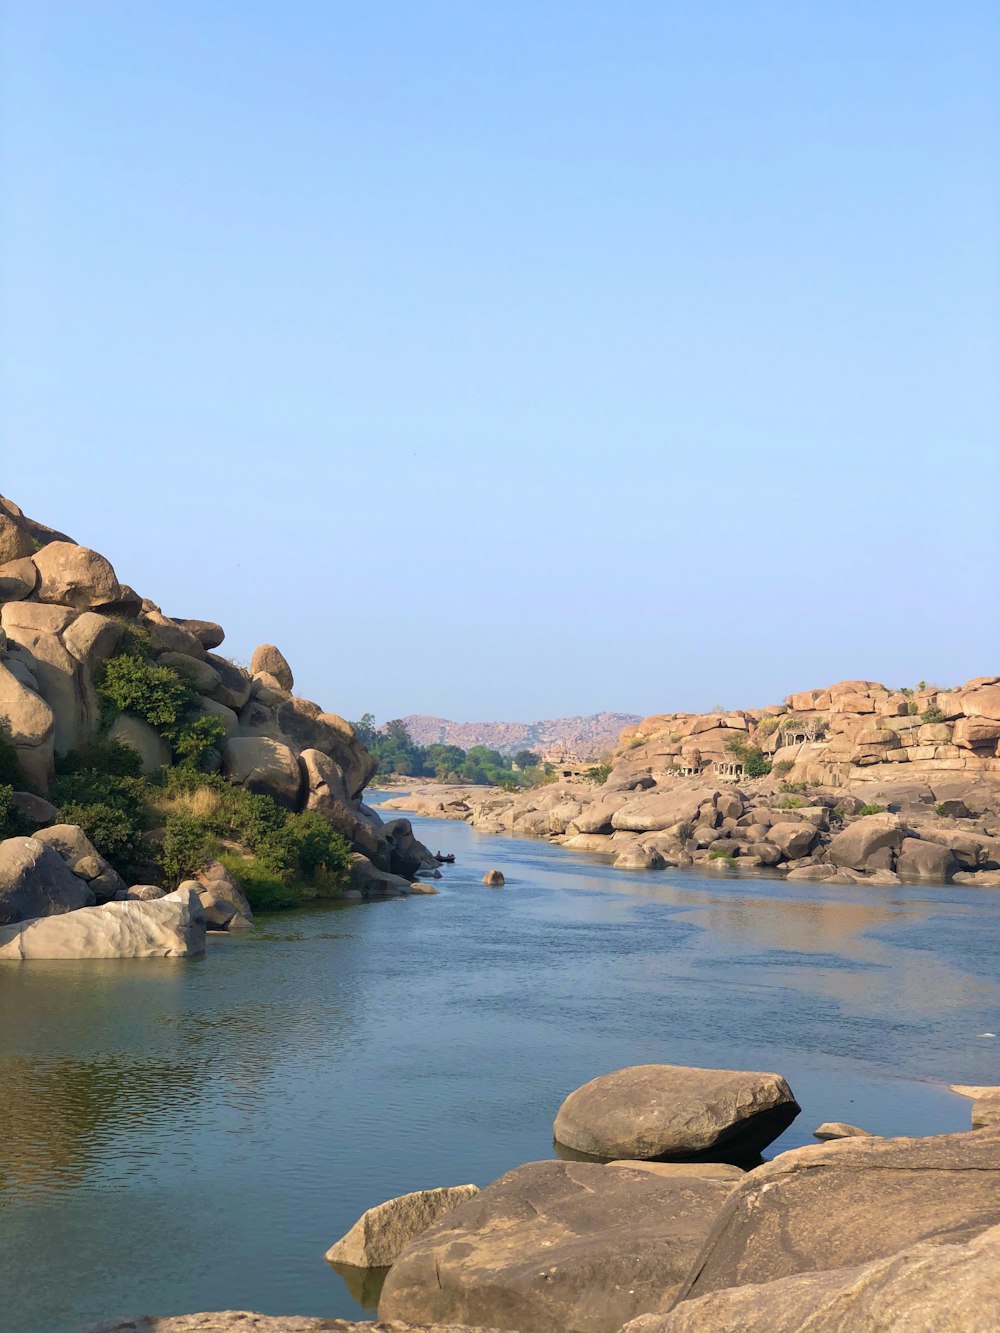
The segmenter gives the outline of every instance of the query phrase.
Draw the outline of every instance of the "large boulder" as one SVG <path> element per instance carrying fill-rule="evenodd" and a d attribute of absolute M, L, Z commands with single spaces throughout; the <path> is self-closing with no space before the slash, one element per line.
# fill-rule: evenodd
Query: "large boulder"
<path fill-rule="evenodd" d="M 390 856 L 389 868 L 393 873 L 411 880 L 419 870 L 436 868 L 436 860 L 427 847 L 414 836 L 410 821 L 404 817 L 386 822 L 381 831 L 389 846 Z"/>
<path fill-rule="evenodd" d="M 550 1333 L 556 1329 L 582 1333 L 617 1333 L 623 1322 L 645 1311 L 666 1310 L 731 1186 L 731 1181 L 688 1178 L 667 1178 L 625 1168 L 573 1162 L 545 1161 L 518 1167 L 448 1214 L 405 1249 L 389 1272 L 379 1304 L 379 1319 L 404 1319 L 425 1325 L 452 1319 L 530 1333 Z"/>
<path fill-rule="evenodd" d="M 188 890 L 179 890 L 156 901 L 117 901 L 0 928 L 0 961 L 51 959 L 184 957 L 205 951 L 205 919 L 198 895 Z"/>
<path fill-rule="evenodd" d="M 330 1247 L 325 1256 L 328 1261 L 360 1267 L 390 1267 L 404 1248 L 440 1219 L 480 1191 L 472 1184 L 458 1186 L 421 1190 L 398 1196 L 367 1210 L 348 1232 Z"/>
<path fill-rule="evenodd" d="M 34 591 L 38 577 L 37 569 L 32 561 L 27 557 L 16 559 L 0 564 L 0 602 L 17 601 L 29 596 Z M 4 516 L 0 515 L 0 526 Z"/>
<path fill-rule="evenodd" d="M 84 880 L 74 875 L 59 852 L 35 837 L 15 837 L 0 842 L 0 926 L 72 911 L 89 906 L 95 902 L 94 895 Z"/>
<path fill-rule="evenodd" d="M 20 680 L 6 664 L 0 662 L 0 724 L 17 750 L 19 762 L 28 782 L 40 791 L 47 790 L 53 769 L 55 718 L 52 708 L 40 695 Z"/>
<path fill-rule="evenodd" d="M 38 829 L 33 837 L 58 852 L 74 875 L 86 881 L 93 895 L 93 900 L 99 904 L 110 900 L 127 887 L 125 883 L 107 860 L 102 857 L 79 825 L 65 824 L 54 824 L 48 827 Z"/>
<path fill-rule="evenodd" d="M 894 869 L 895 854 L 903 839 L 904 832 L 899 819 L 896 815 L 886 813 L 863 816 L 857 819 L 831 839 L 827 850 L 830 864 L 860 871 L 874 869 Z"/>
<path fill-rule="evenodd" d="M 171 750 L 167 741 L 147 723 L 141 719 L 127 714 L 120 714 L 114 721 L 108 731 L 108 739 L 125 746 L 138 754 L 142 763 L 142 772 L 147 775 L 153 774 L 171 765 Z"/>
<path fill-rule="evenodd" d="M 646 1315 L 626 1325 L 622 1333 L 803 1333 L 846 1333 L 864 1330 L 896 1330 L 900 1333 L 990 1333 L 1000 1327 L 1000 1227 L 993 1227 L 967 1242 L 925 1241 L 886 1258 L 864 1264 L 796 1275 L 767 1283 L 727 1289 L 697 1299 L 683 1301 L 667 1316 Z"/>
<path fill-rule="evenodd" d="M 721 1070 L 657 1064 L 633 1066 L 595 1078 L 570 1094 L 563 1102 L 554 1121 L 555 1140 L 577 1151 L 604 1158 L 684 1158 L 700 1155 L 747 1155 L 758 1153 L 786 1129 L 800 1110 L 785 1079 L 774 1073 Z"/>
<path fill-rule="evenodd" d="M 62 604 L 81 610 L 114 602 L 120 597 L 120 587 L 114 570 L 105 557 L 88 548 L 64 541 L 54 541 L 44 546 L 32 558 L 40 577 L 35 595 L 40 602 Z"/>
<path fill-rule="evenodd" d="M 225 638 L 225 633 L 222 627 L 215 622 L 200 619 L 180 618 L 173 618 L 176 625 L 187 633 L 195 637 L 206 650 L 215 648 L 221 645 Z"/>
<path fill-rule="evenodd" d="M 241 668 L 224 658 L 210 652 L 206 654 L 206 660 L 219 675 L 220 683 L 216 686 L 211 695 L 216 701 L 237 712 L 247 703 L 250 697 L 251 683 L 249 675 Z"/>
<path fill-rule="evenodd" d="M 285 657 L 276 646 L 269 644 L 262 644 L 255 649 L 252 656 L 250 670 L 253 676 L 264 673 L 274 678 L 282 690 L 291 692 L 294 685 L 293 673 Z"/>
<path fill-rule="evenodd" d="M 411 891 L 411 880 L 406 877 L 378 868 L 363 854 L 356 852 L 352 854 L 347 883 L 347 890 L 366 899 L 390 898 L 408 895 Z"/>
<path fill-rule="evenodd" d="M 245 737 L 237 736 L 226 741 L 222 749 L 223 771 L 229 780 L 254 792 L 268 795 L 289 809 L 297 808 L 301 786 L 301 777 L 297 755 L 290 747 L 267 737 Z"/>
<path fill-rule="evenodd" d="M 35 546 L 31 536 L 17 519 L 6 511 L 0 510 L 0 563 L 5 564 L 22 560 L 31 556 Z"/>
<path fill-rule="evenodd" d="M 947 881 L 956 865 L 954 854 L 949 848 L 913 837 L 906 837 L 901 842 L 896 865 L 896 870 L 901 879 Z"/>
<path fill-rule="evenodd" d="M 684 1287 L 683 1299 L 697 1297 L 720 1289 L 774 1281 L 799 1273 L 861 1264 L 888 1257 L 909 1246 L 934 1237 L 964 1242 L 1000 1222 L 1000 1133 L 994 1128 L 965 1133 L 918 1138 L 848 1138 L 802 1148 L 782 1155 L 754 1171 L 733 1191 Z"/>
<path fill-rule="evenodd" d="M 815 842 L 817 835 L 817 830 L 813 824 L 802 821 L 785 821 L 772 824 L 767 834 L 767 842 L 778 849 L 782 856 L 788 859 L 796 859 L 807 855 Z"/>
<path fill-rule="evenodd" d="M 305 795 L 305 809 L 321 813 L 337 832 L 349 840 L 355 848 L 371 859 L 382 869 L 389 870 L 391 866 L 392 849 L 386 837 L 380 817 L 371 818 L 372 811 L 365 816 L 355 806 L 348 795 L 344 776 L 339 766 L 324 752 L 311 749 L 303 752 L 299 757 Z"/>
<path fill-rule="evenodd" d="M 174 651 L 167 651 L 160 654 L 158 661 L 160 665 L 167 666 L 175 670 L 189 681 L 193 688 L 201 695 L 211 695 L 221 684 L 220 674 L 212 664 L 207 661 L 187 654 Z"/>

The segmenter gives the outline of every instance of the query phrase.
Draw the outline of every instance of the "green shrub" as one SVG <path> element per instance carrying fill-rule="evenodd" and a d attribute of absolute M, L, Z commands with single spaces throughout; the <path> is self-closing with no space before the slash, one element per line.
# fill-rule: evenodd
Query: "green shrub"
<path fill-rule="evenodd" d="M 286 909 L 300 905 L 301 896 L 278 876 L 264 867 L 253 857 L 245 858 L 231 852 L 223 852 L 219 859 L 229 872 L 239 883 L 253 911 L 269 911 Z"/>
<path fill-rule="evenodd" d="M 906 707 L 907 715 L 913 716 L 918 713 L 919 707 L 916 700 L 910 699 L 907 702 Z"/>
<path fill-rule="evenodd" d="M 194 688 L 172 668 L 155 664 L 137 656 L 121 654 L 107 661 L 100 676 L 98 687 L 102 703 L 110 706 L 106 711 L 128 712 L 142 719 L 161 734 L 172 738 L 179 733 L 197 699 Z"/>
<path fill-rule="evenodd" d="M 935 807 L 936 814 L 942 818 L 947 816 L 947 806 L 943 803 L 938 803 Z"/>
<path fill-rule="evenodd" d="M 721 861 L 732 867 L 736 866 L 736 858 L 730 854 L 719 850 L 709 850 L 708 857 L 708 861 Z"/>
<path fill-rule="evenodd" d="M 772 773 L 779 777 L 784 777 L 794 766 L 794 761 L 785 759 L 775 762 L 772 766 Z"/>
<path fill-rule="evenodd" d="M 211 714 L 203 714 L 181 725 L 173 740 L 173 751 L 175 763 L 189 766 L 200 772 L 205 765 L 211 751 L 220 748 L 227 736 L 227 729 L 221 719 Z"/>
<path fill-rule="evenodd" d="M 771 772 L 771 763 L 759 746 L 748 746 L 745 751 L 743 757 L 744 773 L 747 777 L 754 778 L 766 776 Z"/>
<path fill-rule="evenodd" d="M 839 804 L 832 809 L 834 815 L 841 820 L 843 820 L 848 817 L 849 812 L 845 806 Z"/>
<path fill-rule="evenodd" d="M 738 735 L 729 738 L 725 741 L 724 746 L 725 751 L 734 758 L 742 760 L 745 756 L 749 747 L 745 736 Z"/>
<path fill-rule="evenodd" d="M 931 705 L 921 714 L 921 718 L 924 723 L 939 723 L 945 721 L 945 716 L 942 710 L 936 705 Z"/>
<path fill-rule="evenodd" d="M 606 762 L 592 767 L 586 770 L 583 776 L 588 781 L 596 785 L 602 785 L 606 782 L 612 771 L 612 766 Z"/>
<path fill-rule="evenodd" d="M 800 796 L 784 796 L 777 807 L 780 809 L 791 810 L 804 808 L 805 802 Z"/>
<path fill-rule="evenodd" d="M 763 739 L 773 734 L 782 723 L 782 718 L 778 716 L 768 716 L 761 719 L 756 728 L 756 734 L 758 738 Z"/>
<path fill-rule="evenodd" d="M 886 808 L 883 805 L 873 803 L 863 805 L 858 812 L 858 817 L 884 813 Z"/>
<path fill-rule="evenodd" d="M 81 828 L 97 850 L 126 879 L 143 861 L 142 829 L 120 807 L 104 802 L 77 803 L 69 802 L 59 807 L 58 822 L 77 825 Z"/>
<path fill-rule="evenodd" d="M 804 781 L 798 782 L 782 781 L 779 785 L 779 791 L 787 793 L 805 793 L 807 789 L 807 785 Z"/>
<path fill-rule="evenodd" d="M 0 839 L 21 836 L 30 836 L 37 828 L 33 821 L 24 816 L 14 804 L 12 799 L 15 788 L 9 783 L 0 784 Z"/>
<path fill-rule="evenodd" d="M 344 885 L 351 866 L 351 847 L 345 838 L 337 832 L 322 815 L 313 810 L 289 816 L 289 823 L 297 843 L 297 868 L 299 873 L 309 884 L 329 890 Z"/>
<path fill-rule="evenodd" d="M 0 723 L 0 785 L 9 785 L 12 789 L 22 789 L 24 785 L 24 779 L 17 750 L 10 738 L 9 731 L 4 723 Z"/>
<path fill-rule="evenodd" d="M 638 748 L 645 744 L 645 737 L 640 735 L 635 735 L 629 740 L 627 748 L 630 750 Z"/>
<path fill-rule="evenodd" d="M 167 877 L 175 884 L 194 875 L 207 859 L 210 839 L 210 832 L 202 823 L 187 814 L 176 813 L 168 816 L 160 856 L 160 861 Z"/>

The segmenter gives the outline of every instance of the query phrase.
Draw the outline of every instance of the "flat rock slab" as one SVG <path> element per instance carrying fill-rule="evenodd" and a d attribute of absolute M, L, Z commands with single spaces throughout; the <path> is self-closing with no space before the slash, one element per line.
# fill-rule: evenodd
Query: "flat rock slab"
<path fill-rule="evenodd" d="M 728 1163 L 704 1162 L 665 1162 L 636 1159 L 619 1159 L 606 1165 L 643 1171 L 667 1178 L 679 1178 L 690 1177 L 708 1179 L 738 1181 L 743 1179 L 746 1172 L 739 1167 Z"/>
<path fill-rule="evenodd" d="M 963 1243 L 1000 1222 L 1000 1130 L 986 1129 L 973 1132 L 917 1138 L 851 1138 L 796 1149 L 753 1171 L 733 1190 L 685 1284 L 681 1299 L 695 1298 L 720 1289 L 773 1281 L 800 1273 L 851 1266 L 883 1259 L 922 1241 L 935 1237 Z"/>
<path fill-rule="evenodd" d="M 897 1330 L 901 1333 L 994 1333 L 1000 1326 L 1000 1227 L 994 1227 L 965 1244 L 925 1241 L 894 1256 L 864 1265 L 798 1275 L 763 1284 L 723 1290 L 698 1299 L 685 1301 L 664 1317 L 647 1315 L 629 1323 L 622 1333 L 802 1333 L 845 1333 L 849 1330 Z"/>
<path fill-rule="evenodd" d="M 732 1186 L 732 1181 L 680 1178 L 665 1179 L 645 1171 L 586 1163 L 552 1161 L 527 1164 L 510 1172 L 460 1206 L 404 1250 L 388 1274 L 379 1305 L 379 1317 L 431 1324 L 452 1321 L 536 1333 L 616 1333 L 624 1322 L 648 1310 L 666 1311 Z"/>
<path fill-rule="evenodd" d="M 813 1133 L 818 1140 L 824 1141 L 856 1137 L 873 1137 L 870 1132 L 846 1122 L 824 1122 Z"/>
<path fill-rule="evenodd" d="M 595 1078 L 569 1095 L 560 1108 L 553 1127 L 557 1142 L 592 1156 L 614 1159 L 684 1158 L 714 1152 L 758 1153 L 790 1125 L 800 1109 L 786 1081 L 778 1074 L 649 1064 L 631 1067 Z"/>
<path fill-rule="evenodd" d="M 477 1186 L 469 1184 L 459 1186 L 416 1191 L 393 1198 L 366 1211 L 353 1227 L 326 1252 L 328 1262 L 363 1267 L 388 1267 L 394 1263 L 403 1249 L 436 1222 L 479 1192 Z"/>
<path fill-rule="evenodd" d="M 100 906 L 83 907 L 60 915 L 39 918 L 0 928 L 0 961 L 113 958 L 185 957 L 205 951 L 205 918 L 197 894 L 179 890 L 157 900 L 137 901 L 113 901 Z"/>
<path fill-rule="evenodd" d="M 389 1322 L 352 1321 L 308 1316 L 270 1316 L 247 1311 L 219 1311 L 168 1317 L 145 1316 L 122 1322 L 105 1323 L 91 1328 L 88 1333 L 502 1333 L 496 1329 L 472 1328 L 466 1325 L 445 1324 L 415 1326 L 395 1321 Z"/>

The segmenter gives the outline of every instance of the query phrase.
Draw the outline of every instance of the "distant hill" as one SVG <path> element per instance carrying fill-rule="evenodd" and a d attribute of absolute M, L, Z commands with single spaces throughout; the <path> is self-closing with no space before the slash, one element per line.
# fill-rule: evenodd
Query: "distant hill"
<path fill-rule="evenodd" d="M 423 746 L 437 743 L 452 744 L 466 750 L 477 745 L 483 745 L 508 755 L 524 748 L 540 752 L 555 749 L 570 751 L 584 758 L 597 758 L 616 748 L 623 728 L 637 724 L 641 719 L 636 715 L 618 712 L 604 712 L 594 715 L 541 720 L 532 723 L 512 722 L 484 722 L 460 723 L 433 716 L 411 715 L 403 719 L 413 740 Z"/>

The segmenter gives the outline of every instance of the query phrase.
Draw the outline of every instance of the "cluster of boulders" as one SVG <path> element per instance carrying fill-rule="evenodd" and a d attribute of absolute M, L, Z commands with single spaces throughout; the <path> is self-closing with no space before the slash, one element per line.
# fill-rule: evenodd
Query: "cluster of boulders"
<path fill-rule="evenodd" d="M 165 616 L 160 607 L 121 582 L 106 557 L 25 516 L 16 505 L 0 496 L 0 728 L 15 747 L 25 785 L 12 799 L 23 819 L 38 827 L 34 837 L 10 839 L 0 846 L 0 926 L 120 900 L 151 900 L 156 886 L 126 886 L 77 829 L 52 825 L 58 813 L 47 798 L 57 758 L 86 745 L 99 734 L 102 719 L 96 681 L 130 627 L 140 632 L 156 662 L 179 670 L 197 693 L 197 709 L 221 721 L 226 736 L 212 762 L 233 783 L 270 796 L 288 809 L 319 811 L 355 848 L 349 897 L 385 896 L 434 889 L 414 880 L 418 872 L 433 872 L 436 864 L 405 818 L 386 822 L 362 802 L 363 791 L 377 765 L 346 720 L 293 693 L 293 674 L 283 654 L 272 644 L 256 648 L 248 671 L 213 651 L 224 642 L 224 630 L 213 621 Z M 138 752 L 147 775 L 172 763 L 169 742 L 142 719 L 124 713 L 111 724 L 108 736 Z M 211 925 L 240 924 L 250 913 L 236 886 L 217 892 L 226 876 L 216 868 L 216 891 L 199 882 L 196 892 Z"/>
<path fill-rule="evenodd" d="M 784 1152 L 766 1164 L 756 1157 L 800 1112 L 786 1081 L 777 1074 L 645 1065 L 601 1076 L 569 1094 L 557 1113 L 553 1131 L 563 1160 L 533 1162 L 513 1169 L 482 1190 L 472 1184 L 416 1191 L 372 1207 L 326 1254 L 351 1288 L 377 1300 L 379 1324 L 306 1321 L 301 1327 L 393 1333 L 504 1330 L 513 1333 L 792 1333 L 831 1333 L 870 1328 L 976 1333 L 1000 1327 L 1000 1125 L 972 1130 L 923 1138 L 881 1138 L 849 1125 L 820 1125 L 817 1145 Z M 181 1331 L 298 1328 L 243 1311 L 113 1326 Z M 1000 1088 L 955 1088 L 962 1092 L 1000 1105 Z"/>
<path fill-rule="evenodd" d="M 412 811 L 423 816 L 465 819 L 483 832 L 506 831 L 549 839 L 573 850 L 609 857 L 615 867 L 632 870 L 698 866 L 721 871 L 737 869 L 781 872 L 790 878 L 841 883 L 956 882 L 1000 888 L 1000 784 L 989 780 L 889 781 L 832 788 L 769 778 L 725 783 L 707 782 L 701 777 L 680 777 L 635 757 L 637 751 L 623 754 L 601 786 L 584 780 L 556 783 L 517 793 L 471 788 L 416 787 L 406 796 L 388 799 L 381 808 Z"/>

